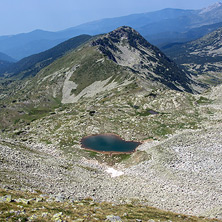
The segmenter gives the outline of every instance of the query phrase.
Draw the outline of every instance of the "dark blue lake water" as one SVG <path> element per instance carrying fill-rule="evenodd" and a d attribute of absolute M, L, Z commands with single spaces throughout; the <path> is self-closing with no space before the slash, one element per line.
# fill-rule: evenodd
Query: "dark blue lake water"
<path fill-rule="evenodd" d="M 88 137 L 84 137 L 81 141 L 82 147 L 88 149 L 99 152 L 121 152 L 123 153 L 134 152 L 137 147 L 142 144 L 140 142 L 126 141 L 115 135 L 111 134 L 102 134 L 100 135 L 93 135 Z"/>

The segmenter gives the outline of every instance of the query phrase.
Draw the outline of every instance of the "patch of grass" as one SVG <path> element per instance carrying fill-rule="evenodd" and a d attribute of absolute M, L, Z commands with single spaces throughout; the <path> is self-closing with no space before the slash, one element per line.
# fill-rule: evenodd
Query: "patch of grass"
<path fill-rule="evenodd" d="M 197 104 L 208 104 L 212 101 L 207 98 L 202 96 L 198 99 L 200 100 L 197 100 Z"/>
<path fill-rule="evenodd" d="M 99 155 L 98 154 L 97 152 L 90 151 L 86 151 L 89 155 L 90 158 L 95 158 Z"/>
<path fill-rule="evenodd" d="M 105 58 L 103 62 L 96 62 L 104 57 L 94 48 L 84 48 L 78 52 L 76 56 L 77 57 L 83 57 L 83 58 L 80 63 L 80 65 L 74 73 L 70 79 L 70 80 L 74 82 L 78 85 L 77 88 L 72 90 L 72 94 L 73 92 L 76 96 L 77 95 L 84 89 L 96 81 L 103 81 L 111 77 L 110 82 L 115 79 L 116 81 L 120 81 L 120 78 L 123 79 L 128 75 L 124 69 L 120 66 L 119 66 L 112 61 Z M 79 59 L 76 59 L 76 64 L 78 60 Z"/>
<path fill-rule="evenodd" d="M 119 157 L 120 162 L 128 160 L 131 156 L 131 154 L 120 154 Z"/>
<path fill-rule="evenodd" d="M 15 202 L 5 203 L 0 203 L 0 221 L 27 221 L 35 217 L 32 221 L 40 222 L 55 221 L 55 215 L 60 213 L 60 216 L 57 216 L 58 219 L 69 222 L 74 221 L 78 219 L 82 219 L 82 221 L 106 221 L 106 216 L 111 215 L 119 216 L 123 221 L 133 222 L 137 220 L 147 221 L 152 219 L 152 220 L 161 222 L 165 221 L 184 222 L 182 221 L 193 222 L 216 222 L 220 220 L 214 219 L 209 219 L 202 217 L 187 216 L 182 214 L 178 214 L 157 209 L 152 207 L 136 204 L 135 201 L 130 204 L 123 204 L 119 205 L 111 203 L 105 202 L 99 203 L 94 201 L 90 198 L 85 199 L 81 201 L 76 201 L 72 203 L 67 200 L 67 201 L 61 203 L 52 201 L 51 203 L 46 200 L 50 197 L 44 196 L 40 202 L 36 202 L 36 198 L 39 198 L 39 194 L 37 192 L 36 194 L 18 191 L 0 189 L 0 196 L 11 195 L 13 199 L 23 198 L 27 199 L 31 199 L 30 204 L 23 204 Z"/>
<path fill-rule="evenodd" d="M 131 154 L 104 154 L 91 151 L 85 150 L 84 150 L 87 155 L 87 157 L 92 159 L 96 159 L 98 162 L 102 163 L 106 162 L 105 163 L 111 166 L 116 165 L 114 164 L 118 163 L 128 160 L 131 156 Z"/>
<path fill-rule="evenodd" d="M 42 142 L 49 145 L 50 144 L 52 144 L 52 141 L 44 139 L 40 141 L 42 141 Z"/>

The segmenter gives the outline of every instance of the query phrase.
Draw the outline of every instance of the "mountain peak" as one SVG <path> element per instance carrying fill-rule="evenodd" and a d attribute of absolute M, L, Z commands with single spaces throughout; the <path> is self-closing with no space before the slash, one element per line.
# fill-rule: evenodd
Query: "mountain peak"
<path fill-rule="evenodd" d="M 222 7 L 222 2 L 216 2 L 215 4 L 211 5 L 208 7 L 202 9 L 199 14 L 204 14 L 218 9 Z"/>
<path fill-rule="evenodd" d="M 143 39 L 143 38 L 137 31 L 132 28 L 128 26 L 122 26 L 112 31 L 107 34 L 106 34 L 99 38 L 103 40 L 108 39 L 114 42 L 121 42 L 121 41 L 133 39 L 134 41 L 139 39 Z"/>
<path fill-rule="evenodd" d="M 135 33 L 139 35 L 140 35 L 138 32 L 131 27 L 127 26 L 122 26 L 114 30 L 107 34 L 110 35 L 108 34 L 113 34 L 116 33 L 114 34 L 124 35 L 128 33 Z"/>
<path fill-rule="evenodd" d="M 157 82 L 169 87 L 169 88 L 179 90 L 185 90 L 191 92 L 190 86 L 189 85 L 190 79 L 188 75 L 177 67 L 175 63 L 168 59 L 159 49 L 152 45 L 140 35 L 137 31 L 130 27 L 126 26 L 122 26 L 109 33 L 102 36 L 93 41 L 91 45 L 97 47 L 100 52 L 101 53 L 117 64 L 131 71 L 137 75 L 140 79 L 144 79 L 157 83 Z"/>
<path fill-rule="evenodd" d="M 129 47 L 136 48 L 142 46 L 146 48 L 152 48 L 152 45 L 147 42 L 137 31 L 132 28 L 128 26 L 122 26 L 110 32 L 109 33 L 102 36 L 92 42 L 92 46 L 99 46 L 99 49 L 111 59 L 116 62 L 116 60 L 112 55 L 112 53 L 110 53 L 110 50 L 114 52 L 121 51 L 119 48 L 119 44 L 126 46 L 127 44 Z"/>
<path fill-rule="evenodd" d="M 122 31 L 126 31 L 124 32 L 130 31 L 134 31 L 135 32 L 137 31 L 132 28 L 133 27 L 127 26 L 121 26 L 112 31 L 110 32 Z"/>

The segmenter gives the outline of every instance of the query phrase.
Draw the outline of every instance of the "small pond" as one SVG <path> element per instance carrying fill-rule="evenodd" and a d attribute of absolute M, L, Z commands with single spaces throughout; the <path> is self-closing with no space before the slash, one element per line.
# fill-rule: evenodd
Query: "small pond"
<path fill-rule="evenodd" d="M 94 135 L 86 137 L 84 137 L 81 141 L 82 148 L 84 148 L 88 150 L 97 151 L 95 152 L 112 153 L 130 153 L 134 152 L 139 145 L 141 145 L 141 143 L 140 142 L 128 141 L 123 140 L 123 139 L 116 135 L 112 134 L 102 134 L 98 135 Z"/>

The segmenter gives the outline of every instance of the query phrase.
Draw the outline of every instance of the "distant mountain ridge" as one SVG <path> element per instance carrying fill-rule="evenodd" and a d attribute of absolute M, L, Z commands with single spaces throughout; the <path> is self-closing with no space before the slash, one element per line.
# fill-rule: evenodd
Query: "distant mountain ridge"
<path fill-rule="evenodd" d="M 221 66 L 222 68 L 222 27 L 214 31 L 197 40 L 182 44 L 177 44 L 166 47 L 164 51 L 167 55 L 179 65 L 184 67 L 191 72 L 197 75 L 202 76 L 208 76 L 207 81 L 211 83 L 216 84 L 222 83 L 221 79 L 222 73 Z"/>
<path fill-rule="evenodd" d="M 6 68 L 10 66 L 15 62 L 16 62 L 16 60 L 5 54 L 0 52 L 0 70 L 6 69 Z"/>
<path fill-rule="evenodd" d="M 212 11 L 216 10 L 222 6 L 222 3 L 220 2 L 218 2 L 208 7 L 201 10 L 199 14 L 203 14 L 211 12 L 212 14 Z"/>
<path fill-rule="evenodd" d="M 163 50 L 169 46 L 167 45 L 178 44 L 196 40 L 211 32 L 212 32 L 221 27 L 222 27 L 222 22 L 213 24 L 208 25 L 204 25 L 199 27 L 193 28 L 185 32 L 165 32 L 152 35 L 147 37 L 154 45 L 158 43 L 158 47 L 163 51 L 165 51 Z"/>
<path fill-rule="evenodd" d="M 12 76 L 21 78 L 25 78 L 29 76 L 33 76 L 39 72 L 42 69 L 47 66 L 60 57 L 61 57 L 71 50 L 75 49 L 76 48 L 80 45 L 87 41 L 92 37 L 88 35 L 81 35 L 76 37 L 75 37 L 64 42 L 50 49 L 45 51 L 38 54 L 35 54 L 25 58 L 11 65 L 4 68 L 0 69 L 0 75 L 6 75 L 12 77 Z"/>
<path fill-rule="evenodd" d="M 1 53 L 0 51 L 0 61 L 12 62 L 16 62 L 17 61 L 4 53 Z"/>
<path fill-rule="evenodd" d="M 130 15 L 116 18 L 104 19 L 87 23 L 57 32 L 51 32 L 39 30 L 24 34 L 20 34 L 12 36 L 4 36 L 0 37 L 0 51 L 9 55 L 18 60 L 27 56 L 44 51 L 72 37 L 83 34 L 95 35 L 109 32 L 121 26 L 130 26 L 137 30 L 149 41 L 158 46 L 169 43 L 181 41 L 185 42 L 191 40 L 201 37 L 205 34 L 210 33 L 205 30 L 203 34 L 201 34 L 201 29 L 199 35 L 193 38 L 189 31 L 194 28 L 198 28 L 204 25 L 211 25 L 222 22 L 222 6 L 221 2 L 209 7 L 210 8 L 199 10 L 164 9 L 160 11 Z M 167 42 L 156 36 L 166 36 Z M 173 33 L 177 33 L 178 37 L 175 38 Z M 184 38 L 179 37 L 182 34 Z M 187 33 L 186 36 L 182 33 Z"/>

